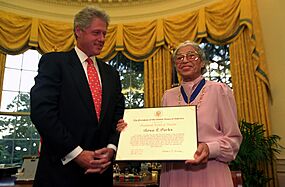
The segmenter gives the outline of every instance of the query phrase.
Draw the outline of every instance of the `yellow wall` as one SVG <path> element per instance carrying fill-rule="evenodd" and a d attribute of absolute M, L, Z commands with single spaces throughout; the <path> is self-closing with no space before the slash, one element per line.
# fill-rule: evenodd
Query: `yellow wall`
<path fill-rule="evenodd" d="M 285 35 L 285 0 L 257 0 L 262 30 L 266 56 L 267 61 L 269 70 L 269 77 L 271 85 L 271 89 L 273 98 L 273 102 L 270 107 L 270 113 L 272 125 L 272 133 L 278 135 L 282 138 L 281 143 L 285 148 Z M 283 150 L 281 154 L 277 156 L 280 159 L 285 159 L 285 150 Z"/>

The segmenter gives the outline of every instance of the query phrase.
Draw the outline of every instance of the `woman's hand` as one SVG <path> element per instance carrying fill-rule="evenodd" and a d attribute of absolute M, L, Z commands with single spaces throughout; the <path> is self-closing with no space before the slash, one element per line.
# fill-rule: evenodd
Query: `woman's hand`
<path fill-rule="evenodd" d="M 127 125 L 127 123 L 125 123 L 123 119 L 120 119 L 117 124 L 116 130 L 119 132 L 122 132 L 123 130 Z"/>
<path fill-rule="evenodd" d="M 197 150 L 194 155 L 194 160 L 186 160 L 185 163 L 186 164 L 198 165 L 199 164 L 207 163 L 209 155 L 209 149 L 207 144 L 203 143 L 199 143 L 198 146 Z"/>

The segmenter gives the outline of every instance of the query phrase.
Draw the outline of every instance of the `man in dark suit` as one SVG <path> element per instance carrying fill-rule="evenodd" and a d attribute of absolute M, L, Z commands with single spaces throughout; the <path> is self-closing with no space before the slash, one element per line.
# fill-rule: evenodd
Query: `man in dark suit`
<path fill-rule="evenodd" d="M 75 48 L 68 52 L 56 52 L 44 54 L 40 60 L 38 74 L 35 79 L 35 84 L 31 90 L 31 119 L 41 136 L 42 142 L 40 156 L 35 178 L 34 186 L 45 187 L 83 187 L 87 186 L 98 187 L 109 187 L 113 186 L 112 173 L 112 162 L 117 146 L 119 135 L 116 129 L 116 125 L 119 119 L 123 118 L 124 108 L 124 97 L 121 91 L 121 84 L 118 72 L 110 66 L 95 57 L 100 54 L 103 47 L 109 21 L 109 17 L 105 12 L 92 7 L 87 7 L 82 10 L 75 16 L 74 23 L 74 31 L 77 42 Z M 91 88 L 89 67 L 93 68 L 93 74 L 98 73 L 98 82 L 100 93 L 98 98 L 95 97 Z M 100 101 L 99 110 L 93 106 L 98 100 Z"/>

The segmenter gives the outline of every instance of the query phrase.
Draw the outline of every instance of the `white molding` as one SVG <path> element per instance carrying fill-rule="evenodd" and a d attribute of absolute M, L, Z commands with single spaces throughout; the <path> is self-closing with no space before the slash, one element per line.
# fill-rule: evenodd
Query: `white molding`
<path fill-rule="evenodd" d="M 159 18 L 180 14 L 184 12 L 188 12 L 213 3 L 217 2 L 222 0 L 163 0 L 157 0 L 151 1 L 147 0 L 133 1 L 122 0 L 122 2 L 106 3 L 106 1 L 102 1 L 102 3 L 90 3 L 83 1 L 79 1 L 75 0 L 73 1 L 67 0 L 63 1 L 49 0 L 31 0 L 27 1 L 19 0 L 0 0 L 0 10 L 1 10 L 31 17 L 68 22 L 72 22 L 75 14 L 82 8 L 88 5 L 94 5 L 98 6 L 102 8 L 110 15 L 111 19 L 111 24 L 116 23 L 136 22 L 141 21 L 153 20 Z"/>

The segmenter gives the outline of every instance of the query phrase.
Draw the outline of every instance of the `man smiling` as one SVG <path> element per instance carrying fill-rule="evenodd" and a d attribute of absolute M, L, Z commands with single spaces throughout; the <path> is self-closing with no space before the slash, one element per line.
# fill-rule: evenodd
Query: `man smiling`
<path fill-rule="evenodd" d="M 92 7 L 87 7 L 74 16 L 74 32 L 77 43 L 74 49 L 68 52 L 56 52 L 44 54 L 40 60 L 38 74 L 35 79 L 35 84 L 31 90 L 31 119 L 42 137 L 42 143 L 40 156 L 34 183 L 34 186 L 47 187 L 76 187 L 80 186 L 105 187 L 109 187 L 113 186 L 111 162 L 117 146 L 119 136 L 116 130 L 117 121 L 123 116 L 124 110 L 124 98 L 121 92 L 121 84 L 118 72 L 110 66 L 96 58 L 100 53 L 104 45 L 109 21 L 109 17 L 105 12 Z"/>

